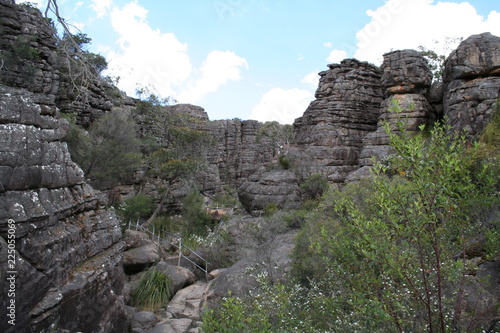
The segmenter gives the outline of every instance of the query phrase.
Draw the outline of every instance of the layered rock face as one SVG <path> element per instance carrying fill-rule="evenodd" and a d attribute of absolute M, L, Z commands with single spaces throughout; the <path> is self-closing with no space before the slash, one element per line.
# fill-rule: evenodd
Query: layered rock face
<path fill-rule="evenodd" d="M 444 101 L 443 106 L 445 115 L 449 124 L 455 129 L 464 130 L 471 137 L 475 137 L 482 132 L 489 121 L 496 106 L 496 102 L 500 93 L 500 38 L 489 33 L 471 36 L 462 42 L 457 49 L 452 52 L 446 60 L 443 80 L 445 84 Z"/>
<path fill-rule="evenodd" d="M 71 159 L 66 144 L 62 140 L 68 128 L 67 122 L 59 119 L 55 99 L 59 86 L 54 39 L 50 30 L 44 30 L 40 13 L 1 0 L 0 5 L 2 32 L 0 38 L 3 54 L 9 57 L 0 72 L 0 166 L 0 287 L 2 294 L 0 301 L 0 326 L 3 332 L 40 332 L 51 327 L 60 331 L 105 332 L 126 331 L 124 304 L 121 295 L 123 280 L 121 232 L 115 214 L 103 209 L 98 193 L 85 183 L 83 172 Z M 15 326 L 8 322 L 7 308 L 15 300 Z M 7 296 L 13 285 L 5 279 L 12 276 L 16 278 L 15 297 Z"/>
<path fill-rule="evenodd" d="M 209 130 L 213 136 L 216 142 L 216 146 L 214 150 L 210 152 L 209 160 L 213 168 L 214 173 L 219 180 L 221 184 L 228 184 L 234 186 L 240 186 L 244 181 L 248 177 L 255 172 L 265 163 L 272 161 L 274 154 L 274 149 L 267 142 L 257 142 L 257 134 L 263 123 L 252 120 L 243 121 L 235 119 L 233 120 L 217 120 L 209 124 Z"/>
<path fill-rule="evenodd" d="M 382 72 L 381 83 L 384 94 L 384 99 L 380 106 L 380 114 L 376 132 L 368 133 L 363 139 L 363 148 L 360 154 L 359 164 L 361 168 L 347 176 L 346 181 L 354 181 L 369 175 L 369 170 L 373 163 L 373 158 L 380 159 L 391 153 L 388 134 L 384 132 L 383 123 L 388 122 L 392 130 L 399 131 L 397 121 L 403 118 L 405 129 L 410 132 L 417 131 L 420 125 L 428 123 L 434 119 L 433 108 L 428 100 L 432 78 L 432 74 L 425 59 L 416 50 L 402 50 L 384 54 L 384 60 L 381 68 Z M 400 113 L 393 112 L 396 108 L 400 109 Z"/>
<path fill-rule="evenodd" d="M 347 59 L 338 64 L 329 65 L 330 70 L 319 73 L 320 77 L 319 86 L 315 95 L 317 99 L 310 104 L 303 116 L 295 121 L 296 145 L 301 155 L 305 155 L 301 160 L 311 161 L 313 172 L 320 172 L 325 174 L 331 183 L 343 183 L 348 174 L 357 169 L 364 136 L 376 130 L 380 111 L 380 105 L 383 99 L 383 92 L 380 85 L 381 72 L 377 67 L 354 59 Z"/>

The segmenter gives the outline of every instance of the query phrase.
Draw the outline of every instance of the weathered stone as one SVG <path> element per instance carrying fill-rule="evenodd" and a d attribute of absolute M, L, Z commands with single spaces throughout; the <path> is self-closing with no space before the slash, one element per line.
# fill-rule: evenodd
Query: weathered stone
<path fill-rule="evenodd" d="M 123 241 L 125 245 L 125 250 L 127 250 L 144 246 L 144 245 L 151 244 L 152 242 L 149 238 L 147 234 L 143 232 L 129 229 L 128 229 L 124 232 L 123 237 Z"/>
<path fill-rule="evenodd" d="M 123 267 L 126 274 L 133 274 L 142 271 L 155 264 L 159 262 L 161 258 L 159 251 L 158 245 L 152 242 L 137 248 L 133 248 L 128 250 L 124 252 L 123 257 Z"/>
<path fill-rule="evenodd" d="M 183 288 L 192 284 L 196 282 L 196 277 L 194 273 L 188 269 L 183 267 L 171 265 L 161 260 L 158 264 L 149 269 L 154 270 L 161 271 L 167 274 L 171 278 L 173 286 L 173 292 L 175 293 Z"/>
<path fill-rule="evenodd" d="M 265 172 L 253 174 L 246 182 L 242 184 L 238 190 L 238 194 L 240 201 L 248 211 L 252 213 L 262 211 L 268 204 L 273 203 L 280 207 L 287 205 L 297 205 L 300 201 L 300 190 L 296 176 L 293 172 L 286 170 L 273 170 Z"/>
<path fill-rule="evenodd" d="M 381 75 L 379 69 L 372 65 L 352 59 L 347 59 L 338 64 L 329 65 L 330 70 L 320 73 L 321 77 L 316 95 L 317 99 L 310 104 L 302 117 L 297 119 L 294 124 L 296 144 L 295 148 L 296 158 L 301 163 L 300 168 L 304 170 L 303 179 L 312 173 L 324 173 L 330 182 L 342 184 L 349 173 L 358 169 L 358 161 L 363 138 L 367 133 L 376 131 L 383 94 L 380 81 Z"/>
<path fill-rule="evenodd" d="M 418 51 L 412 50 L 399 50 L 384 54 L 384 61 L 381 67 L 382 73 L 381 84 L 386 88 L 386 96 L 409 93 L 425 94 L 429 88 L 432 80 L 432 74 L 428 66 L 427 62 Z"/>
<path fill-rule="evenodd" d="M 461 42 L 457 49 L 451 52 L 445 62 L 445 67 L 443 77 L 444 82 L 448 83 L 458 79 L 473 79 L 478 77 L 497 76 L 500 74 L 500 52 L 497 51 L 500 49 L 500 37 L 495 36 L 488 32 L 477 35 L 473 35 Z"/>
<path fill-rule="evenodd" d="M 139 311 L 134 313 L 133 312 L 131 324 L 132 330 L 133 331 L 139 329 L 144 331 L 148 331 L 150 330 L 157 324 L 158 320 L 155 314 L 151 312 L 147 311 Z"/>
<path fill-rule="evenodd" d="M 158 323 L 149 333 L 190 333 L 193 326 L 193 320 L 186 318 L 180 319 L 175 319 Z"/>

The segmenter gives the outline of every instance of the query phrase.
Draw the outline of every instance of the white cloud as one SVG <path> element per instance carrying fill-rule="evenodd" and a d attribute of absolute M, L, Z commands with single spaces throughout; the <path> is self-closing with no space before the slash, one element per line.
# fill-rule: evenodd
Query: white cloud
<path fill-rule="evenodd" d="M 122 9 L 114 8 L 110 15 L 113 28 L 120 36 L 118 40 L 120 51 L 108 53 L 107 59 L 109 59 L 108 74 L 120 77 L 119 88 L 132 95 L 138 87 L 154 87 L 163 97 L 172 96 L 175 92 L 175 86 L 183 82 L 191 74 L 192 66 L 187 51 L 187 45 L 182 43 L 171 33 L 163 33 L 150 27 L 146 19 L 148 11 L 136 3 L 132 2 L 125 5 Z"/>
<path fill-rule="evenodd" d="M 404 49 L 408 48 L 415 49 L 421 45 L 427 48 L 435 50 L 438 54 L 446 54 L 458 44 L 446 45 L 445 38 L 451 38 L 464 37 L 488 31 L 496 35 L 500 35 L 499 12 L 492 11 L 486 19 L 477 13 L 474 7 L 466 2 L 461 3 L 441 2 L 434 4 L 434 0 L 389 0 L 382 6 L 374 10 L 368 10 L 367 15 L 371 17 L 371 21 L 362 28 L 356 35 L 358 40 L 355 58 L 377 64 L 381 63 L 383 54 L 391 50 Z"/>
<path fill-rule="evenodd" d="M 339 63 L 346 58 L 347 58 L 347 52 L 344 50 L 336 49 L 331 51 L 327 59 L 325 59 L 331 63 Z"/>
<path fill-rule="evenodd" d="M 113 4 L 113 0 L 92 0 L 92 4 L 90 6 L 96 13 L 98 18 L 100 18 L 108 14 L 109 10 L 111 9 Z"/>
<path fill-rule="evenodd" d="M 107 56 L 109 64 L 106 74 L 119 78 L 118 87 L 133 96 L 138 88 L 147 88 L 152 92 L 163 97 L 173 97 L 181 102 L 196 103 L 205 95 L 214 91 L 231 80 L 237 81 L 241 78 L 240 67 L 249 67 L 245 59 L 230 51 L 211 51 L 199 68 L 195 68 L 191 62 L 188 52 L 188 46 L 177 39 L 173 33 L 165 33 L 150 27 L 147 21 L 148 11 L 135 2 L 131 2 L 120 8 L 116 7 L 111 10 L 110 17 L 113 28 L 120 36 L 117 42 L 119 46 L 119 51 L 108 51 Z"/>
<path fill-rule="evenodd" d="M 277 121 L 283 124 L 291 124 L 297 118 L 301 116 L 313 98 L 313 94 L 307 90 L 301 90 L 296 88 L 288 90 L 280 88 L 274 88 L 265 93 L 262 97 L 258 105 L 254 107 L 249 118 L 264 122 L 267 121 Z"/>
<path fill-rule="evenodd" d="M 332 48 L 332 46 L 333 46 L 331 42 L 324 42 L 323 45 L 325 48 Z"/>
<path fill-rule="evenodd" d="M 194 103 L 198 102 L 201 98 L 207 94 L 215 91 L 221 86 L 225 84 L 230 80 L 237 81 L 241 79 L 240 67 L 246 67 L 248 70 L 248 64 L 246 60 L 238 56 L 234 53 L 230 51 L 212 51 L 207 56 L 202 65 L 200 70 L 201 74 L 201 78 L 195 82 L 192 86 L 180 93 L 177 99 L 180 102 L 186 101 L 187 102 Z"/>
<path fill-rule="evenodd" d="M 301 83 L 304 83 L 308 85 L 312 91 L 315 91 L 317 89 L 319 81 L 319 77 L 318 72 L 316 69 L 315 71 L 311 72 L 302 78 Z"/>

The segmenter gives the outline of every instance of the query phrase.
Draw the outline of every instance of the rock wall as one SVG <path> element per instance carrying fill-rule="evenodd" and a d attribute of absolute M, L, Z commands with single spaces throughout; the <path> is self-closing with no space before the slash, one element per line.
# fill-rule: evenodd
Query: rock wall
<path fill-rule="evenodd" d="M 462 42 L 457 49 L 453 51 L 445 61 L 445 69 L 443 77 L 445 88 L 443 103 L 444 113 L 447 118 L 448 123 L 456 129 L 465 130 L 470 137 L 477 137 L 484 129 L 491 117 L 500 93 L 500 38 L 489 33 L 471 36 Z"/>
<path fill-rule="evenodd" d="M 295 146 L 302 161 L 308 161 L 314 165 L 311 172 L 320 172 L 325 174 L 331 183 L 343 183 L 348 174 L 358 169 L 360 154 L 363 144 L 363 139 L 367 134 L 376 130 L 380 112 L 380 105 L 383 99 L 383 91 L 380 84 L 381 72 L 376 66 L 353 59 L 347 59 L 338 64 L 329 65 L 329 70 L 319 73 L 320 77 L 319 85 L 315 95 L 317 99 L 311 103 L 302 116 L 294 121 L 295 139 Z"/>
<path fill-rule="evenodd" d="M 60 119 L 56 103 L 56 95 L 59 88 L 59 76 L 54 36 L 37 10 L 14 5 L 11 1 L 0 0 L 0 45 L 2 52 L 3 67 L 0 72 L 0 288 L 2 295 L 0 302 L 0 326 L 3 332 L 39 332 L 49 329 L 65 332 L 122 332 L 127 330 L 122 294 L 123 278 L 121 232 L 115 215 L 104 208 L 97 192 L 85 183 L 83 172 L 71 159 L 66 144 L 62 140 L 68 128 L 68 123 Z M 15 300 L 15 327 L 8 322 L 7 307 Z M 15 298 L 7 295 L 12 286 L 5 278 L 16 277 Z M 15 263 L 7 262 L 9 251 L 15 249 Z M 15 238 L 8 238 L 11 233 Z"/>

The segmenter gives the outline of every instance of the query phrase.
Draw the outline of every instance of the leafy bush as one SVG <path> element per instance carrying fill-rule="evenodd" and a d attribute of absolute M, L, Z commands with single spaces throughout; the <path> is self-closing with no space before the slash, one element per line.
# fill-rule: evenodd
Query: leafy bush
<path fill-rule="evenodd" d="M 282 169 L 287 170 L 291 168 L 292 162 L 290 158 L 288 156 L 284 155 L 280 155 L 279 159 L 279 163 Z"/>
<path fill-rule="evenodd" d="M 449 127 L 438 125 L 430 131 L 430 135 L 419 134 L 410 136 L 401 128 L 403 135 L 396 135 L 387 128 L 393 146 L 397 152 L 387 165 L 376 164 L 374 178 L 367 190 L 355 184 L 342 191 L 332 191 L 324 197 L 317 214 L 312 216 L 298 240 L 295 256 L 295 271 L 323 281 L 329 280 L 336 290 L 325 290 L 338 296 L 335 301 L 343 310 L 342 316 L 353 315 L 350 330 L 362 329 L 373 331 L 374 327 L 384 327 L 384 331 L 434 331 L 445 332 L 472 323 L 475 313 L 465 313 L 463 307 L 463 284 L 471 266 L 466 253 L 470 242 L 483 232 L 489 233 L 488 223 L 478 223 L 475 211 L 487 208 L 488 203 L 498 202 L 494 195 L 493 179 L 487 168 L 473 176 L 470 171 L 477 158 L 475 149 L 466 148 L 466 137 L 448 136 Z M 390 179 L 385 175 L 389 169 L 396 170 Z M 305 249 L 307 258 L 302 258 L 300 252 Z"/>
<path fill-rule="evenodd" d="M 183 210 L 182 215 L 185 223 L 184 224 L 183 234 L 187 237 L 193 234 L 202 236 L 206 235 L 207 231 L 211 227 L 213 223 L 212 218 L 206 211 L 203 206 L 203 198 L 199 192 L 192 192 L 186 196 L 183 200 Z"/>
<path fill-rule="evenodd" d="M 131 294 L 131 302 L 132 306 L 138 307 L 144 310 L 148 310 L 149 311 L 166 306 L 173 295 L 173 290 L 171 278 L 165 272 L 154 270 L 148 270 Z"/>
<path fill-rule="evenodd" d="M 129 219 L 135 222 L 139 218 L 145 218 L 149 217 L 154 207 L 154 202 L 152 197 L 145 195 L 139 192 L 136 196 L 126 199 L 123 204 L 118 207 L 117 212 L 124 222 L 124 223 L 128 223 Z"/>
<path fill-rule="evenodd" d="M 329 188 L 329 184 L 326 178 L 323 174 L 316 173 L 307 177 L 304 181 L 300 186 L 301 190 L 303 194 L 306 199 L 317 199 Z"/>
<path fill-rule="evenodd" d="M 124 181 L 131 179 L 134 173 L 140 165 L 141 157 L 139 150 L 138 142 L 135 138 L 136 129 L 135 124 L 126 114 L 119 112 L 110 112 L 100 118 L 91 126 L 87 132 L 73 122 L 70 131 L 65 139 L 67 142 L 72 159 L 81 167 L 87 177 L 90 178 L 91 184 L 98 189 L 104 189 L 112 187 Z"/>

